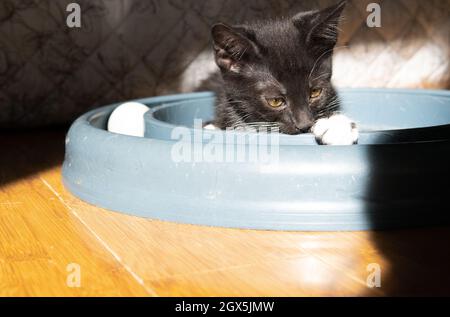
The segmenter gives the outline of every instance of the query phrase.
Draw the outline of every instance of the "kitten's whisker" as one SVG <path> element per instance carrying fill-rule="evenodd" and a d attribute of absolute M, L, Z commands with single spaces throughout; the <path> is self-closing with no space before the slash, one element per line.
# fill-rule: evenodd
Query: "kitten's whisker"
<path fill-rule="evenodd" d="M 325 73 L 321 75 L 316 77 L 310 81 L 315 81 L 319 79 L 319 78 L 323 78 L 322 77 L 331 75 L 331 73 Z"/>
<path fill-rule="evenodd" d="M 335 50 L 343 48 L 347 48 L 349 46 L 347 45 L 342 45 L 344 46 L 335 47 L 331 49 L 326 51 L 319 56 L 313 65 L 313 67 L 308 77 L 308 81 L 310 80 L 311 76 L 316 68 L 318 63 L 326 54 Z"/>

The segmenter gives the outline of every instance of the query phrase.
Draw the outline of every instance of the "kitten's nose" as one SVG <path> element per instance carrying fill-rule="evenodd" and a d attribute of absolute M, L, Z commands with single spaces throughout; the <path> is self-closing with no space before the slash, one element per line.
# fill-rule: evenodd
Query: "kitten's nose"
<path fill-rule="evenodd" d="M 296 128 L 300 131 L 305 132 L 309 130 L 313 125 L 314 123 L 314 119 L 311 113 L 305 111 L 301 111 L 296 115 L 294 117 L 294 124 Z"/>

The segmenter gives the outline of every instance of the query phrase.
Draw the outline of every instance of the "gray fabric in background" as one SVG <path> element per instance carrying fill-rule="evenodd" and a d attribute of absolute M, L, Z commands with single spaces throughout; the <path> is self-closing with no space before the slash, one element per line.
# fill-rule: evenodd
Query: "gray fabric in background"
<path fill-rule="evenodd" d="M 237 22 L 270 16 L 291 15 L 301 10 L 322 8 L 337 1 L 327 0 L 143 0 L 0 0 L 0 127 L 30 127 L 69 122 L 88 109 L 114 102 L 155 95 L 191 91 L 215 69 L 210 49 L 209 28 L 215 21 Z M 341 26 L 342 32 L 335 58 L 335 82 L 338 86 L 359 87 L 450 88 L 450 0 L 386 0 L 380 1 L 350 0 L 345 13 L 346 19 Z M 65 24 L 67 3 L 78 2 L 83 10 L 81 29 L 69 29 Z M 366 8 L 369 2 L 381 3 L 382 11 L 382 28 L 368 28 L 365 23 L 367 15 Z"/>

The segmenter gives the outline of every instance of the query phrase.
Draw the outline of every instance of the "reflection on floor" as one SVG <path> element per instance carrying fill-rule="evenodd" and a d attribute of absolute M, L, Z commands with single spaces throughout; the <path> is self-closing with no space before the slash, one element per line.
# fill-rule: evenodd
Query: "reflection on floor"
<path fill-rule="evenodd" d="M 448 243 L 450 236 L 450 228 L 436 228 L 381 232 L 346 232 L 324 233 L 278 232 L 225 229 L 177 224 L 138 218 L 108 211 L 88 205 L 70 195 L 63 187 L 60 174 L 64 148 L 64 131 L 43 131 L 39 132 L 2 134 L 0 141 L 2 152 L 0 159 L 0 296 L 185 296 L 321 296 L 450 295 L 450 281 Z M 368 288 L 367 280 L 371 272 L 367 270 L 370 263 L 377 263 L 381 270 L 381 288 Z"/>

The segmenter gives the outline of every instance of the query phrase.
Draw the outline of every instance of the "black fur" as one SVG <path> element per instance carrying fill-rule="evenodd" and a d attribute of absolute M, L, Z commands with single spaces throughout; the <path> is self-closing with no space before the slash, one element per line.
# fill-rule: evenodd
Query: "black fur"
<path fill-rule="evenodd" d="M 266 126 L 279 128 L 281 132 L 289 134 L 307 133 L 317 119 L 328 116 L 339 110 L 339 101 L 335 90 L 330 81 L 332 74 L 332 57 L 338 34 L 337 27 L 340 17 L 345 6 L 345 0 L 336 5 L 321 11 L 302 12 L 288 19 L 271 20 L 231 27 L 221 23 L 213 26 L 212 33 L 216 63 L 221 71 L 215 78 L 210 80 L 208 88 L 214 90 L 218 96 L 215 125 L 220 128 L 243 126 Z M 267 99 L 281 97 L 286 101 L 284 107 L 276 108 L 269 106 Z M 310 94 L 312 88 L 322 88 L 322 93 L 319 98 L 311 99 Z"/>

